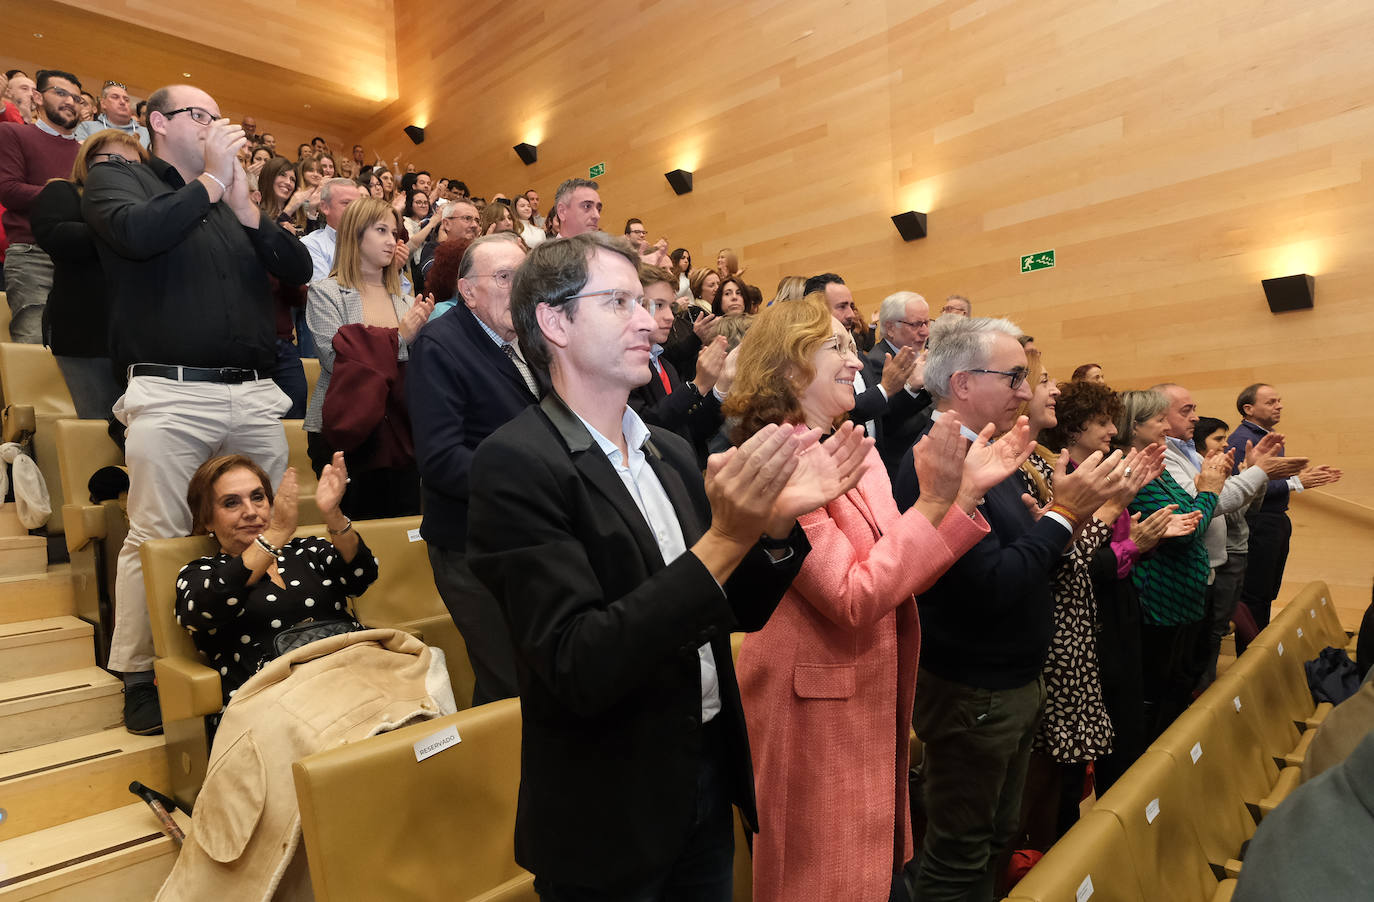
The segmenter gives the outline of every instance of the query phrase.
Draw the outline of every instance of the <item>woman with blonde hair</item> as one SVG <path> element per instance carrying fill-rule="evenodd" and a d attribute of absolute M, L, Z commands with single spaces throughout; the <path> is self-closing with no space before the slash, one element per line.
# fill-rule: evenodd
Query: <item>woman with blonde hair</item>
<path fill-rule="evenodd" d="M 718 253 L 716 260 L 716 271 L 722 280 L 732 276 L 742 276 L 745 268 L 740 266 L 738 257 L 731 248 L 723 248 Z"/>
<path fill-rule="evenodd" d="M 346 498 L 354 516 L 367 519 L 419 513 L 419 487 L 403 394 L 397 394 L 409 346 L 434 309 L 433 297 L 415 299 L 401 294 L 400 267 L 405 258 L 396 254 L 400 219 L 389 203 L 375 198 L 360 198 L 349 205 L 339 225 L 334 263 L 329 277 L 310 284 L 306 318 L 316 342 L 321 371 L 304 418 L 309 456 L 317 476 L 338 449 L 350 453 L 351 482 Z M 379 389 L 371 377 L 387 377 Z M 347 378 L 334 384 L 343 369 Z M 371 401 L 375 394 L 386 395 L 379 401 Z"/>
<path fill-rule="evenodd" d="M 694 305 L 709 314 L 713 313 L 712 304 L 721 282 L 721 276 L 715 270 L 702 268 L 693 271 L 690 277 L 689 282 Z"/>
<path fill-rule="evenodd" d="M 991 425 L 970 450 L 955 413 L 940 418 L 913 452 L 922 487 L 920 501 L 899 515 L 886 471 L 870 442 L 866 472 L 856 488 L 799 519 L 812 549 L 788 592 L 764 628 L 745 637 L 736 667 L 755 764 L 759 825 L 753 848 L 753 899 L 763 902 L 803 899 L 885 899 L 913 850 L 908 793 L 908 741 L 916 682 L 920 630 L 915 598 L 989 532 L 978 507 L 984 493 L 1013 472 L 1030 450 L 1024 419 L 1006 438 L 990 444 Z M 854 405 L 853 379 L 862 365 L 849 334 L 818 294 L 799 301 L 771 306 L 755 317 L 747 340 L 741 345 L 735 381 L 723 409 L 726 416 L 738 419 L 733 436 L 737 441 L 772 422 L 834 431 Z"/>
<path fill-rule="evenodd" d="M 768 306 L 781 302 L 798 300 L 803 297 L 806 278 L 802 276 L 791 275 L 782 277 L 779 281 L 774 298 L 769 302 Z"/>
<path fill-rule="evenodd" d="M 109 306 L 106 282 L 97 254 L 96 243 L 81 211 L 83 188 L 92 167 L 106 165 L 124 166 L 147 162 L 149 157 L 136 136 L 114 128 L 94 132 L 79 148 L 70 178 L 50 180 L 37 195 L 30 210 L 30 222 L 36 243 L 53 261 L 52 286 L 42 315 L 44 344 L 49 345 L 69 390 L 79 418 L 109 420 L 113 406 L 122 393 L 122 384 L 115 371 L 109 354 Z"/>
<path fill-rule="evenodd" d="M 512 211 L 514 218 L 514 230 L 524 241 L 528 248 L 532 248 L 543 242 L 547 237 L 542 229 L 533 222 L 533 207 L 526 195 L 516 195 L 512 203 Z"/>

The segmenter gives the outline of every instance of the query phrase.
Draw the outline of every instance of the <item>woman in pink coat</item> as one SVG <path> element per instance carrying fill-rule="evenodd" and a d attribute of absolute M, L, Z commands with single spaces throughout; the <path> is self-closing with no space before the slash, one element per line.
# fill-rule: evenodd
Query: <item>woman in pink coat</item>
<path fill-rule="evenodd" d="M 989 530 L 976 508 L 984 492 L 1013 472 L 1030 447 L 1024 418 L 1006 439 L 989 445 L 984 434 L 971 453 L 954 415 L 941 419 L 914 451 L 922 490 L 921 501 L 904 515 L 897 512 L 886 471 L 874 450 L 860 486 L 800 519 L 812 548 L 801 571 L 765 628 L 744 638 L 737 669 L 754 760 L 760 831 L 753 846 L 753 898 L 757 901 L 880 902 L 888 899 L 894 876 L 913 855 L 908 794 L 908 743 L 919 651 L 919 623 L 914 599 Z M 854 404 L 853 378 L 861 366 L 849 333 L 818 297 L 767 308 L 757 319 L 740 351 L 737 376 L 724 412 L 740 418 L 738 434 L 747 435 L 769 422 L 794 422 L 831 431 Z"/>

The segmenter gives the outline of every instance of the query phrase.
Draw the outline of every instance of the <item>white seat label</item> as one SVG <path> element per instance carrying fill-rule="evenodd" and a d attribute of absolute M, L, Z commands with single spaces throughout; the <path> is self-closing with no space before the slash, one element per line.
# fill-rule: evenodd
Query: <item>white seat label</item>
<path fill-rule="evenodd" d="M 1146 806 L 1145 813 L 1148 824 L 1152 824 L 1157 817 L 1160 811 L 1159 801 L 1157 798 L 1150 801 Z"/>
<path fill-rule="evenodd" d="M 436 754 L 461 742 L 456 726 L 451 725 L 445 729 L 416 741 L 413 746 L 417 762 L 422 761 Z"/>
<path fill-rule="evenodd" d="M 1193 763 L 1196 764 L 1202 756 L 1202 747 L 1199 741 L 1192 748 L 1190 752 L 1191 758 Z"/>
<path fill-rule="evenodd" d="M 1091 875 L 1087 875 L 1077 889 L 1076 894 L 1076 902 L 1086 902 L 1090 899 L 1094 892 Z"/>

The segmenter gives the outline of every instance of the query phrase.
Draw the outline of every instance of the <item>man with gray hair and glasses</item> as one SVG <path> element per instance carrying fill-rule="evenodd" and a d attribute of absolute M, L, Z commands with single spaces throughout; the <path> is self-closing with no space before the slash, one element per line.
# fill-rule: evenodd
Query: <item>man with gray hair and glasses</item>
<path fill-rule="evenodd" d="M 876 436 L 879 453 L 891 477 L 895 472 L 899 461 L 924 431 L 932 410 L 932 399 L 923 387 L 923 375 L 931 323 L 929 307 L 922 295 L 911 291 L 898 291 L 886 297 L 881 303 L 878 317 L 883 336 L 865 356 L 864 365 L 865 384 L 881 385 L 884 366 L 907 348 L 911 348 L 918 354 L 903 391 L 914 403 L 890 399 L 887 412 L 882 415 L 881 428 Z"/>
<path fill-rule="evenodd" d="M 460 303 L 425 327 L 411 345 L 406 384 L 418 468 L 422 481 L 424 514 L 421 526 L 439 593 L 464 640 L 475 677 L 473 706 L 518 694 L 514 653 L 497 600 L 473 575 L 467 564 L 468 506 L 472 457 L 481 441 L 539 399 L 548 385 L 528 365 L 517 343 L 509 304 L 512 278 L 526 254 L 515 233 L 503 232 L 476 239 L 466 250 L 460 262 L 456 290 Z"/>
<path fill-rule="evenodd" d="M 1033 732 L 1045 695 L 1041 676 L 1054 626 L 1050 577 L 1080 526 L 1085 524 L 1128 468 L 1119 451 L 1104 459 L 1096 452 L 1071 474 L 1066 473 L 1067 456 L 1061 456 L 1055 475 L 1053 503 L 1043 511 L 1026 505 L 1023 479 L 1017 471 L 987 493 L 981 508 L 991 533 L 958 561 L 917 601 L 923 639 L 912 726 L 924 743 L 924 800 L 929 820 L 915 885 L 917 899 L 992 902 L 1008 846 L 1016 833 Z M 1022 330 L 1007 320 L 944 315 L 933 324 L 924 381 L 936 404 L 931 422 L 956 412 L 969 440 L 982 442 L 1018 426 L 1018 406 L 1031 398 L 1025 354 L 1017 339 Z M 910 452 L 899 465 L 893 491 L 900 509 L 907 510 L 921 494 Z"/>

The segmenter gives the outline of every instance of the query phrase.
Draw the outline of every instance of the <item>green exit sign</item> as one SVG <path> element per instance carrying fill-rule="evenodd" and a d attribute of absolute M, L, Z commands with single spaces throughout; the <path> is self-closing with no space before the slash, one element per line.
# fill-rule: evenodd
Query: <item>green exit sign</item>
<path fill-rule="evenodd" d="M 606 169 L 606 164 L 603 162 L 594 164 L 589 168 L 589 178 L 594 179 L 605 175 Z"/>
<path fill-rule="evenodd" d="M 1022 273 L 1051 268 L 1056 266 L 1055 250 L 1051 249 L 1046 251 L 1025 255 L 1020 258 L 1020 269 Z"/>

